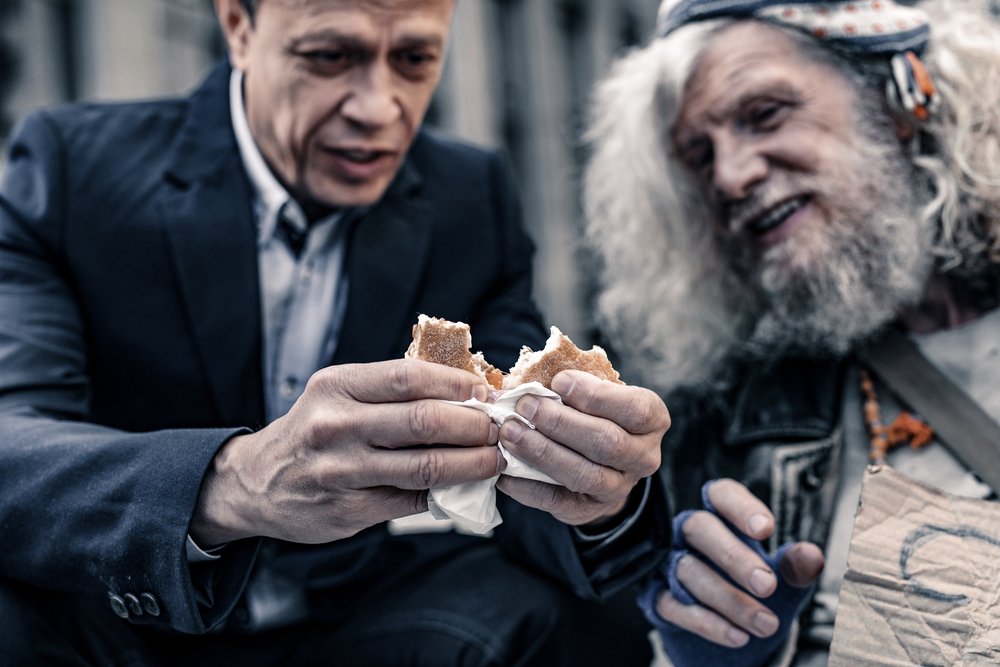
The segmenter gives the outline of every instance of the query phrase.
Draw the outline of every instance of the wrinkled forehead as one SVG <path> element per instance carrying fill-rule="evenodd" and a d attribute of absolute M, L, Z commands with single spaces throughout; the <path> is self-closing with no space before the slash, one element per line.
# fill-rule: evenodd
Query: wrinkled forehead
<path fill-rule="evenodd" d="M 288 43 L 304 40 L 359 40 L 370 46 L 386 37 L 394 41 L 426 42 L 442 45 L 446 44 L 449 35 L 453 10 L 457 0 L 262 0 L 258 12 L 258 24 Z"/>
<path fill-rule="evenodd" d="M 776 86 L 793 86 L 811 82 L 815 85 L 842 85 L 847 81 L 830 60 L 824 62 L 816 55 L 821 47 L 811 44 L 809 36 L 756 20 L 741 20 L 724 24 L 711 33 L 692 65 L 689 75 L 683 85 L 680 112 L 677 119 L 678 125 L 703 116 L 715 117 L 731 113 L 733 105 L 756 90 Z"/>
<path fill-rule="evenodd" d="M 777 69 L 792 71 L 803 68 L 808 64 L 802 38 L 798 38 L 788 30 L 755 20 L 744 20 L 723 25 L 712 34 L 695 60 L 684 88 L 685 97 L 702 92 L 704 88 L 732 84 L 741 79 L 750 78 L 762 71 Z"/>
<path fill-rule="evenodd" d="M 448 13 L 453 8 L 457 0 L 257 0 L 260 5 L 272 4 L 279 5 L 288 10 L 298 10 L 304 12 L 314 12 L 327 10 L 354 11 L 361 11 L 376 16 L 390 17 L 397 18 L 412 15 Z"/>

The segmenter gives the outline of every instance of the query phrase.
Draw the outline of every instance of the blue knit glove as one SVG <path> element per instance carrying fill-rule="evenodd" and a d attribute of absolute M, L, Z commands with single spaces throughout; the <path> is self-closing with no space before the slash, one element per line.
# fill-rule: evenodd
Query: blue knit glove
<path fill-rule="evenodd" d="M 733 528 L 733 533 L 752 549 L 759 554 L 776 575 L 777 587 L 773 595 L 760 601 L 777 616 L 780 622 L 779 630 L 769 638 L 759 638 L 751 635 L 747 644 L 740 648 L 729 648 L 704 639 L 663 619 L 656 611 L 656 602 L 664 589 L 668 588 L 676 599 L 685 604 L 697 604 L 696 600 L 677 578 L 677 564 L 682 557 L 689 554 L 699 558 L 697 553 L 690 550 L 684 540 L 683 525 L 694 511 L 688 510 L 676 515 L 673 524 L 673 551 L 663 567 L 639 596 L 638 603 L 648 620 L 660 633 L 665 652 L 676 667 L 704 667 L 720 665 L 727 667 L 758 667 L 765 664 L 786 641 L 793 621 L 798 615 L 811 595 L 814 585 L 802 589 L 788 584 L 781 574 L 781 560 L 792 544 L 784 545 L 771 555 L 766 554 L 759 541 L 753 540 Z M 702 498 L 705 509 L 719 516 L 706 494 L 711 481 L 702 486 Z M 707 564 L 732 582 L 712 563 Z"/>

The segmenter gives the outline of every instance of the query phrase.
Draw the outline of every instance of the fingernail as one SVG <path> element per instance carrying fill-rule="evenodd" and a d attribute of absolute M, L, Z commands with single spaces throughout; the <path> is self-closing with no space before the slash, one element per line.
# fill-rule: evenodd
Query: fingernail
<path fill-rule="evenodd" d="M 760 612 L 754 616 L 753 624 L 760 637 L 768 637 L 772 635 L 778 630 L 779 624 L 778 618 L 771 613 L 767 612 Z"/>
<path fill-rule="evenodd" d="M 731 647 L 738 648 L 744 646 L 749 640 L 749 635 L 746 633 L 735 628 L 731 628 L 726 631 L 726 637 Z"/>
<path fill-rule="evenodd" d="M 566 397 L 571 394 L 575 386 L 576 381 L 570 373 L 560 373 L 555 377 L 551 383 L 551 389 L 562 397 Z"/>
<path fill-rule="evenodd" d="M 496 423 L 490 423 L 489 444 L 496 444 L 499 440 L 499 434 L 500 430 Z"/>
<path fill-rule="evenodd" d="M 478 385 L 474 387 L 472 395 L 475 399 L 481 402 L 486 402 L 489 396 L 489 392 L 488 388 L 484 385 Z"/>
<path fill-rule="evenodd" d="M 502 431 L 503 433 L 502 438 L 504 442 L 519 443 L 526 429 L 527 428 L 515 419 L 508 419 L 505 423 Z"/>
<path fill-rule="evenodd" d="M 748 527 L 752 536 L 756 536 L 765 530 L 769 524 L 768 518 L 761 514 L 755 514 L 748 520 Z"/>
<path fill-rule="evenodd" d="M 753 571 L 750 578 L 750 588 L 759 596 L 766 596 L 772 591 L 775 580 L 773 574 L 769 571 L 757 568 Z"/>
<path fill-rule="evenodd" d="M 530 421 L 536 413 L 540 404 L 539 399 L 529 396 L 521 399 L 517 405 L 517 412 Z"/>

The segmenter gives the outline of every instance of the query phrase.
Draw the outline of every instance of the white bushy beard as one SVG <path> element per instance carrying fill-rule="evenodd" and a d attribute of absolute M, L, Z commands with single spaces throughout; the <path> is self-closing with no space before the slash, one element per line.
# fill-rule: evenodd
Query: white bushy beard
<path fill-rule="evenodd" d="M 811 205 L 826 214 L 807 220 L 773 247 L 762 251 L 752 238 L 714 233 L 720 217 L 709 210 L 702 188 L 680 168 L 657 213 L 648 212 L 628 230 L 635 253 L 619 246 L 608 259 L 605 288 L 598 301 L 604 325 L 625 374 L 664 395 L 679 390 L 700 394 L 721 392 L 738 380 L 738 359 L 763 364 L 792 354 L 809 357 L 840 355 L 893 320 L 904 307 L 919 301 L 934 261 L 932 246 L 935 224 L 920 210 L 933 195 L 928 180 L 907 157 L 885 115 L 874 103 L 857 112 L 853 145 L 843 147 L 838 165 L 825 165 L 818 176 L 782 170 L 770 174 L 765 201 L 778 201 L 774 196 L 812 193 Z M 662 262 L 650 258 L 649 247 L 664 247 Z"/>
<path fill-rule="evenodd" d="M 791 175 L 777 186 L 792 192 L 812 192 L 812 206 L 826 212 L 825 219 L 791 231 L 791 237 L 758 254 L 752 242 L 738 236 L 729 242 L 735 283 L 746 285 L 746 294 L 737 298 L 754 306 L 744 311 L 745 344 L 737 345 L 736 354 L 753 358 L 776 358 L 793 352 L 810 355 L 841 354 L 894 319 L 902 307 L 918 302 L 932 266 L 932 231 L 920 216 L 920 192 L 925 186 L 895 140 L 870 129 L 854 135 L 858 138 L 834 173 L 818 175 Z"/>

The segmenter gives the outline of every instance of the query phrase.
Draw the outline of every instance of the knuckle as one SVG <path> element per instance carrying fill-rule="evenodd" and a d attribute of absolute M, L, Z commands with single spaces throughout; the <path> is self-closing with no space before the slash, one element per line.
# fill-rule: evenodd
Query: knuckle
<path fill-rule="evenodd" d="M 411 480 L 415 488 L 419 488 L 424 489 L 439 486 L 443 477 L 445 465 L 444 458 L 440 452 L 435 450 L 428 450 L 415 459 L 413 470 L 411 472 Z"/>
<path fill-rule="evenodd" d="M 690 609 L 690 622 L 693 627 L 695 632 L 704 636 L 710 627 L 708 614 L 706 612 L 704 608 L 698 605 L 693 605 Z"/>
<path fill-rule="evenodd" d="M 606 490 L 599 470 L 593 470 L 588 468 L 584 468 L 576 471 L 570 489 L 576 492 L 591 496 L 600 496 L 605 495 Z"/>
<path fill-rule="evenodd" d="M 554 457 L 554 448 L 546 437 L 539 437 L 538 432 L 530 429 L 524 429 L 518 442 L 516 443 L 517 449 L 516 455 L 527 462 L 532 464 L 536 467 L 547 468 L 549 463 Z"/>
<path fill-rule="evenodd" d="M 595 520 L 601 516 L 600 507 L 595 504 L 582 502 L 578 498 L 571 504 L 571 509 L 567 512 L 568 516 L 565 522 L 571 525 L 581 525 L 586 524 Z"/>
<path fill-rule="evenodd" d="M 548 433 L 555 433 L 562 429 L 566 423 L 567 408 L 546 400 L 539 400 L 537 409 L 531 420 L 534 425 L 538 427 L 543 427 Z"/>
<path fill-rule="evenodd" d="M 661 452 L 658 442 L 655 446 L 647 448 L 642 454 L 639 465 L 639 471 L 640 477 L 650 476 L 659 470 L 662 461 L 661 456 Z"/>
<path fill-rule="evenodd" d="M 686 584 L 695 576 L 697 568 L 697 561 L 692 555 L 685 555 L 677 561 L 676 570 L 676 575 L 679 581 Z"/>
<path fill-rule="evenodd" d="M 656 397 L 662 407 L 662 411 L 660 411 L 660 421 L 658 430 L 662 433 L 666 433 L 672 426 L 672 415 L 664 402 L 658 397 Z"/>
<path fill-rule="evenodd" d="M 529 482 L 523 488 L 522 492 L 525 504 L 545 512 L 550 512 L 558 518 L 568 523 L 568 514 L 572 509 L 567 502 L 562 490 L 553 484 L 546 484 L 542 482 Z"/>
<path fill-rule="evenodd" d="M 358 365 L 354 364 L 337 366 L 328 366 L 321 368 L 313 373 L 307 382 L 307 386 L 312 383 L 319 386 L 337 386 L 341 380 L 341 376 L 346 374 L 349 377 L 356 377 L 359 373 Z"/>
<path fill-rule="evenodd" d="M 606 450 L 605 454 L 610 461 L 617 462 L 628 462 L 632 457 L 632 438 L 616 425 L 612 424 L 608 424 L 603 430 L 601 437 L 605 445 Z"/>
<path fill-rule="evenodd" d="M 440 407 L 434 401 L 421 401 L 414 404 L 410 409 L 408 415 L 408 427 L 410 432 L 417 441 L 423 443 L 432 442 L 437 432 L 440 421 Z"/>
<path fill-rule="evenodd" d="M 388 379 L 394 396 L 408 397 L 414 395 L 414 388 L 422 386 L 425 381 L 425 369 L 421 363 L 415 360 L 410 359 L 406 359 L 398 363 L 393 365 Z"/>
<path fill-rule="evenodd" d="M 299 425 L 304 442 L 316 446 L 321 446 L 336 437 L 338 433 L 351 428 L 351 424 L 343 418 L 333 419 L 326 411 L 319 407 L 311 407 L 305 411 L 304 417 Z"/>
<path fill-rule="evenodd" d="M 559 487 L 549 484 L 540 483 L 536 487 L 537 491 L 536 496 L 540 509 L 551 510 L 558 509 L 565 504 Z M 565 511 L 566 508 L 561 508 Z"/>
<path fill-rule="evenodd" d="M 490 418 L 485 414 L 478 411 L 468 410 L 461 423 L 463 440 L 469 444 L 478 445 L 491 445 L 496 444 L 496 440 L 493 436 L 493 430 L 494 424 Z"/>
<path fill-rule="evenodd" d="M 683 603 L 675 598 L 669 592 L 665 592 L 658 602 L 657 611 L 664 619 L 692 632 L 704 637 L 708 635 L 712 619 L 710 614 L 701 606 L 696 604 L 692 605 Z"/>
<path fill-rule="evenodd" d="M 669 591 L 664 591 L 657 602 L 657 613 L 666 621 L 677 624 L 679 619 L 682 605 L 673 596 Z"/>
<path fill-rule="evenodd" d="M 598 387 L 603 388 L 603 383 L 597 382 L 578 382 L 575 386 L 572 398 L 575 406 L 581 411 L 589 414 L 596 410 L 599 403 Z"/>
<path fill-rule="evenodd" d="M 691 513 L 687 519 L 683 524 L 682 531 L 686 540 L 690 541 L 707 530 L 711 524 L 715 522 L 715 517 L 710 513 L 704 510 L 698 510 Z"/>
<path fill-rule="evenodd" d="M 743 565 L 743 559 L 744 551 L 742 543 L 734 545 L 726 545 L 717 556 L 718 563 L 720 567 L 727 571 L 733 571 Z"/>
<path fill-rule="evenodd" d="M 417 514 L 426 511 L 428 507 L 426 491 L 421 491 L 419 492 L 411 493 L 407 495 L 409 507 L 407 509 L 409 514 Z"/>
<path fill-rule="evenodd" d="M 756 616 L 761 613 L 768 613 L 769 611 L 765 606 L 757 603 L 745 596 L 741 597 L 733 601 L 730 612 L 723 614 L 730 618 L 738 624 L 748 628 L 753 627 Z"/>
<path fill-rule="evenodd" d="M 321 390 L 332 383 L 331 376 L 334 372 L 330 366 L 316 371 L 308 378 L 303 394 L 310 394 Z"/>
<path fill-rule="evenodd" d="M 348 364 L 347 365 L 329 366 L 319 369 L 310 376 L 303 391 L 303 396 L 318 396 L 327 400 L 338 394 L 342 396 L 353 397 L 358 387 L 364 383 L 364 376 L 359 364 Z"/>
<path fill-rule="evenodd" d="M 701 606 L 696 605 L 691 610 L 691 622 L 693 627 L 693 631 L 700 636 L 716 643 L 724 643 L 724 624 L 717 616 Z"/>
<path fill-rule="evenodd" d="M 629 414 L 633 421 L 637 425 L 636 433 L 654 433 L 661 437 L 671 427 L 671 417 L 668 409 L 660 396 L 647 389 L 643 389 L 631 403 Z"/>
<path fill-rule="evenodd" d="M 650 393 L 644 391 L 630 402 L 627 413 L 630 417 L 632 422 L 638 425 L 641 430 L 646 431 L 658 430 L 660 423 L 662 419 L 657 401 L 653 401 Z"/>
<path fill-rule="evenodd" d="M 358 504 L 364 501 L 363 495 L 359 495 L 355 489 L 358 479 L 364 475 L 365 463 L 353 457 L 338 457 L 325 457 L 313 470 L 317 480 L 316 485 L 325 493 L 328 500 L 334 500 L 338 503 Z"/>

